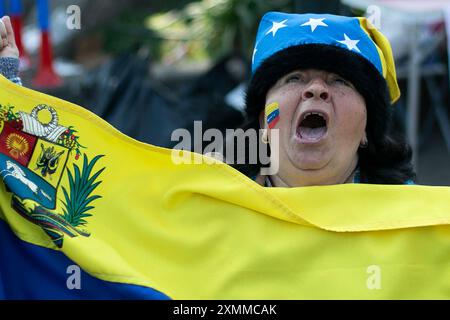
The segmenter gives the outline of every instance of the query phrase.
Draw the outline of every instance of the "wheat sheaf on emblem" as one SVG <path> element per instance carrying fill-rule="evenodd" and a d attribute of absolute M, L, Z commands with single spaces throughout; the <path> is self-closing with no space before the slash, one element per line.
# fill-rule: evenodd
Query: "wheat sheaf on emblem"
<path fill-rule="evenodd" d="M 16 159 L 20 156 L 24 156 L 29 150 L 29 145 L 27 140 L 18 134 L 12 133 L 7 137 L 6 142 L 6 148 L 8 149 L 11 156 Z"/>

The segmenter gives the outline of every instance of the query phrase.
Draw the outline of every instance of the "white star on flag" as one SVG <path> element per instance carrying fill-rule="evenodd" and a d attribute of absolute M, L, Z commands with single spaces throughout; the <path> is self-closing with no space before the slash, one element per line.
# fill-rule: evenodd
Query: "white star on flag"
<path fill-rule="evenodd" d="M 252 59 L 252 65 L 254 62 L 255 55 L 257 51 L 257 50 L 256 46 L 253 52 Z"/>
<path fill-rule="evenodd" d="M 320 26 L 328 27 L 328 25 L 322 21 L 326 19 L 324 18 L 317 18 L 319 19 L 314 18 L 310 18 L 308 22 L 306 22 L 300 26 L 310 26 L 311 28 L 311 32 L 314 32 L 317 27 Z"/>
<path fill-rule="evenodd" d="M 272 28 L 265 34 L 268 35 L 270 33 L 272 33 L 273 37 L 274 37 L 277 31 L 282 28 L 286 27 L 288 26 L 284 23 L 289 20 L 286 19 L 280 22 L 276 22 L 272 21 L 273 25 Z"/>
<path fill-rule="evenodd" d="M 347 46 L 347 47 L 350 51 L 354 49 L 358 52 L 360 53 L 360 51 L 358 47 L 357 48 L 357 43 L 361 40 L 351 40 L 345 33 L 344 36 L 345 39 L 341 41 L 336 41 L 343 44 Z"/>

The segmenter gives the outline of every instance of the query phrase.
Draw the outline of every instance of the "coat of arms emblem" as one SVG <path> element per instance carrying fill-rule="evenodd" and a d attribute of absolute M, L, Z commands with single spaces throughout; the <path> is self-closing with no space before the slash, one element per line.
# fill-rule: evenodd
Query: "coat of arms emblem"
<path fill-rule="evenodd" d="M 7 107 L 0 105 L 0 175 L 8 191 L 12 193 L 12 207 L 22 216 L 33 223 L 41 226 L 58 247 L 62 247 L 64 237 L 89 236 L 89 232 L 85 229 L 87 222 L 86 218 L 91 216 L 90 210 L 94 209 L 93 202 L 102 197 L 93 193 L 100 184 L 99 177 L 105 168 L 94 171 L 95 165 L 102 156 L 98 155 L 90 161 L 85 153 L 81 165 L 74 163 L 72 169 L 67 165 L 80 159 L 84 147 L 80 144 L 76 129 L 72 127 L 66 127 L 59 124 L 57 111 L 50 106 L 42 104 L 35 107 L 31 113 L 15 112 L 12 106 Z M 56 212 L 58 200 L 61 204 L 62 212 Z M 64 178 L 68 180 L 67 188 L 61 185 Z M 41 119 L 47 117 L 46 121 Z"/>

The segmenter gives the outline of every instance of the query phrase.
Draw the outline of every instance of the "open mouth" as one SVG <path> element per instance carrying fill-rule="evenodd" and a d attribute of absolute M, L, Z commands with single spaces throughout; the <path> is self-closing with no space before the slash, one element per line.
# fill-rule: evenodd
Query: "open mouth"
<path fill-rule="evenodd" d="M 327 117 L 324 113 L 320 112 L 312 111 L 314 112 L 307 112 L 301 116 L 301 120 L 299 125 L 297 129 L 297 134 L 302 142 L 310 143 L 314 143 L 319 141 L 326 135 L 327 131 Z"/>

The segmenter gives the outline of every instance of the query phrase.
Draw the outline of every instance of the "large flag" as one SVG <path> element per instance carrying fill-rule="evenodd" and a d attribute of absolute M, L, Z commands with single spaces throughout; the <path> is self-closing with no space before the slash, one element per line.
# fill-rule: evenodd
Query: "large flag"
<path fill-rule="evenodd" d="M 264 188 L 226 164 L 210 160 L 202 164 L 177 164 L 171 150 L 140 143 L 122 134 L 90 112 L 76 105 L 21 87 L 0 78 L 0 169 L 2 181 L 0 189 L 0 297 L 18 299 L 26 298 L 145 299 L 283 299 L 347 298 L 368 299 L 393 298 L 450 298 L 450 187 L 390 186 L 357 184 L 296 188 Z M 187 152 L 177 155 L 183 157 L 194 155 Z"/>

